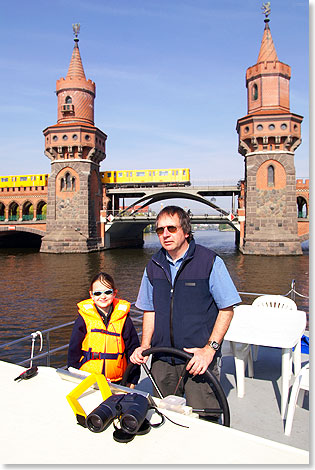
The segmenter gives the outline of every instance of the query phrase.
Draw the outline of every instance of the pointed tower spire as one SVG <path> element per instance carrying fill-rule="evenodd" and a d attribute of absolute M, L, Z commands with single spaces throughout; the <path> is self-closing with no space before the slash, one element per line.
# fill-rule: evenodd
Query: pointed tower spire
<path fill-rule="evenodd" d="M 269 18 L 265 18 L 265 27 L 260 50 L 257 62 L 258 63 L 266 61 L 278 61 L 278 57 L 276 51 L 271 34 L 271 32 L 269 26 Z"/>
<path fill-rule="evenodd" d="M 248 68 L 246 74 L 246 84 L 248 91 L 248 112 L 249 114 L 267 110 L 274 110 L 290 112 L 289 83 L 291 75 L 291 67 L 280 61 L 279 61 L 272 38 L 269 26 L 270 2 L 263 4 L 263 8 L 265 16 L 265 26 L 258 59 L 256 64 Z"/>
<path fill-rule="evenodd" d="M 86 79 L 78 45 L 79 39 L 78 40 L 78 35 L 80 31 L 80 24 L 73 24 L 73 29 L 75 37 L 74 42 L 75 40 L 75 43 L 73 51 L 71 60 L 66 78 L 79 78 Z"/>

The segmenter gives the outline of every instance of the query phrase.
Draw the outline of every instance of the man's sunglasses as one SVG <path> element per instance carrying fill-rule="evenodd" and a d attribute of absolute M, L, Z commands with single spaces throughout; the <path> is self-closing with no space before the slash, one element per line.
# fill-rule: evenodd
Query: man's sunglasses
<path fill-rule="evenodd" d="M 109 295 L 113 294 L 114 290 L 113 292 L 113 289 L 109 289 L 105 291 L 95 291 L 93 292 L 93 296 L 101 296 L 102 294 Z"/>
<path fill-rule="evenodd" d="M 178 227 L 170 225 L 169 226 L 161 227 L 156 228 L 156 232 L 158 235 L 162 235 L 164 233 L 165 227 L 168 231 L 168 232 L 172 233 L 176 233 L 178 229 Z"/>

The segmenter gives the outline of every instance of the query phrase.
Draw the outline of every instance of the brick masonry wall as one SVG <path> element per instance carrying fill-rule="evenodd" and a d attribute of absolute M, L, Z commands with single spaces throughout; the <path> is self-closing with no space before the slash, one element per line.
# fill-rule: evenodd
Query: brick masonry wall
<path fill-rule="evenodd" d="M 248 254 L 277 255 L 302 254 L 298 232 L 297 223 L 294 157 L 293 153 L 258 153 L 246 156 L 246 172 L 247 176 L 246 203 L 245 240 L 242 252 Z M 271 163 L 275 169 L 275 186 L 269 187 L 267 181 L 267 168 Z"/>
<path fill-rule="evenodd" d="M 99 221 L 99 212 L 101 208 L 101 200 L 102 190 L 98 170 L 98 165 L 87 162 L 76 162 L 72 160 L 67 166 L 62 162 L 57 162 L 52 165 L 52 171 L 49 180 L 48 191 L 47 214 L 47 236 L 44 237 L 42 242 L 41 251 L 46 252 L 85 252 L 99 249 L 100 240 Z M 71 176 L 71 180 L 75 177 L 75 190 L 60 190 L 61 178 L 65 178 L 67 172 Z"/>

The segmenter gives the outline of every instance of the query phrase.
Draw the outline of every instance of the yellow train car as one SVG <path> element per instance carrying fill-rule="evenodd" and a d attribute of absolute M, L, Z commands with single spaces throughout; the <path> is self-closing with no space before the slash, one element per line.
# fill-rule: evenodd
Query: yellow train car
<path fill-rule="evenodd" d="M 133 170 L 114 170 L 101 172 L 101 181 L 109 187 L 119 187 L 164 186 L 186 186 L 190 185 L 190 168 L 171 168 L 169 169 L 155 169 Z"/>
<path fill-rule="evenodd" d="M 41 186 L 47 186 L 49 174 L 34 174 L 32 175 L 24 175 L 4 176 L 0 176 L 0 188 L 22 187 Z"/>

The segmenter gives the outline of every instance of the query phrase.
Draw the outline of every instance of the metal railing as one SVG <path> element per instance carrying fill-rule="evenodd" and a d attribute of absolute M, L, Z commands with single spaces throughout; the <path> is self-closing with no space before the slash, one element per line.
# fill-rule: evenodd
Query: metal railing
<path fill-rule="evenodd" d="M 16 363 L 19 365 L 23 365 L 28 363 L 31 368 L 33 361 L 37 361 L 46 357 L 46 366 L 50 366 L 51 362 L 51 357 L 55 355 L 59 352 L 68 349 L 69 343 L 51 349 L 51 333 L 73 325 L 76 321 L 72 321 L 40 331 L 37 331 L 21 338 L 9 342 L 4 344 L 0 344 L 0 349 L 7 349 L 27 341 L 31 340 L 31 353 L 30 357 L 19 362 Z M 130 313 L 132 314 L 132 320 L 141 338 L 142 312 L 135 307 L 134 301 L 131 305 Z M 310 297 L 298 293 L 295 288 L 295 280 L 292 280 L 290 290 L 283 296 L 288 297 L 289 295 L 291 299 L 295 301 L 297 296 L 308 299 Z M 39 336 L 41 340 L 41 346 L 44 342 L 46 351 L 36 355 L 33 355 L 35 343 Z M 239 291 L 239 295 L 245 295 L 258 297 L 259 296 L 265 295 L 265 293 L 261 293 L 243 292 Z"/>

